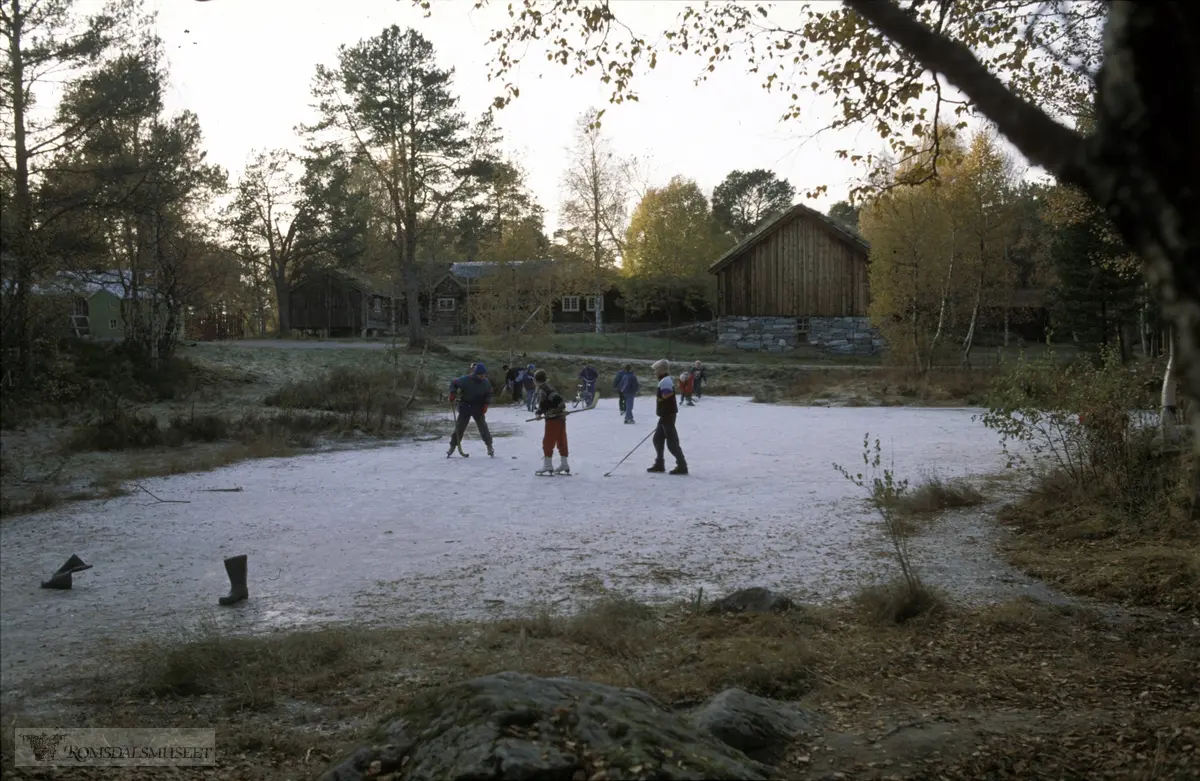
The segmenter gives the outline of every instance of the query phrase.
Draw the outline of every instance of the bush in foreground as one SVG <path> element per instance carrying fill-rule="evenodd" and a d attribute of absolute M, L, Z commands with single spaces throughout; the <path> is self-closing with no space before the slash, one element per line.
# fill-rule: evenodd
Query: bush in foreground
<path fill-rule="evenodd" d="M 1030 480 L 1030 491 L 1000 515 L 1017 533 L 1008 551 L 1014 562 L 1032 575 L 1052 581 L 1073 592 L 1118 601 L 1183 610 L 1200 610 L 1200 524 L 1193 506 L 1195 476 L 1191 448 L 1170 448 L 1154 426 L 1140 425 L 1136 412 L 1153 406 L 1144 378 L 1124 367 L 1113 353 L 1104 353 L 1098 363 L 1082 363 L 1062 369 L 1048 364 L 1022 362 L 996 383 L 983 422 L 1001 435 L 1003 445 L 1021 444 L 1010 452 L 1010 466 L 1022 469 Z"/>

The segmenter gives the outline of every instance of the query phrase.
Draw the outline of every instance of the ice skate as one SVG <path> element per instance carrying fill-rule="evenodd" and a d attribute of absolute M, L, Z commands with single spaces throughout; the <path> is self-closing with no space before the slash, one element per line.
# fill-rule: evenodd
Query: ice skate
<path fill-rule="evenodd" d="M 670 470 L 669 474 L 674 475 L 688 475 L 688 468 L 686 463 L 678 463 L 674 469 Z"/>
<path fill-rule="evenodd" d="M 542 468 L 536 471 L 535 474 L 541 476 L 548 476 L 554 474 L 554 470 L 551 456 L 546 456 L 543 460 Z"/>
<path fill-rule="evenodd" d="M 565 474 L 569 475 L 570 471 L 568 459 L 566 456 L 560 456 L 560 463 L 555 472 L 557 474 Z"/>
<path fill-rule="evenodd" d="M 653 465 L 649 468 L 647 470 L 648 473 L 661 473 L 666 471 L 664 463 L 660 460 L 656 460 Z"/>

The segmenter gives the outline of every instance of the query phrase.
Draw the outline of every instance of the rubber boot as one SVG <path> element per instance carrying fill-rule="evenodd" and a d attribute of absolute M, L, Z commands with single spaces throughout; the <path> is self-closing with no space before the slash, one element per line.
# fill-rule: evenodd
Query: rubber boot
<path fill-rule="evenodd" d="M 87 564 L 76 555 L 72 554 L 63 566 L 54 573 L 50 579 L 41 584 L 42 588 L 61 590 L 68 590 L 72 588 L 73 582 L 72 574 L 90 569 L 93 565 Z"/>
<path fill-rule="evenodd" d="M 224 559 L 224 563 L 231 585 L 229 594 L 218 599 L 220 605 L 230 605 L 248 599 L 248 560 L 245 554 Z"/>
<path fill-rule="evenodd" d="M 656 460 L 652 466 L 646 470 L 651 473 L 661 473 L 666 471 L 664 463 L 662 460 Z"/>
<path fill-rule="evenodd" d="M 544 456 L 542 470 L 538 470 L 538 474 L 553 474 L 553 464 L 551 456 Z"/>
<path fill-rule="evenodd" d="M 675 468 L 671 470 L 669 474 L 674 475 L 688 475 L 688 468 L 686 462 L 678 462 Z"/>
<path fill-rule="evenodd" d="M 68 590 L 72 588 L 72 572 L 57 572 L 52 575 L 50 579 L 41 583 L 41 588 L 47 589 L 64 590 Z"/>
<path fill-rule="evenodd" d="M 560 455 L 560 462 L 559 467 L 554 471 L 561 474 L 569 474 L 570 472 L 568 457 Z"/>

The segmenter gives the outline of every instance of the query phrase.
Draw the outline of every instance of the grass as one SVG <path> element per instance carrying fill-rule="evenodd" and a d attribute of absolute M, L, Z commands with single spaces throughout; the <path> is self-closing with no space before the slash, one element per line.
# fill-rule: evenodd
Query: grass
<path fill-rule="evenodd" d="M 154 723 L 220 723 L 225 726 L 222 752 L 263 778 L 311 777 L 419 691 L 506 669 L 543 676 L 568 676 L 645 690 L 669 707 L 687 708 L 732 685 L 766 696 L 800 701 L 825 719 L 821 738 L 798 741 L 780 775 L 797 778 L 826 777 L 832 771 L 854 774 L 868 760 L 888 760 L 899 778 L 946 778 L 1015 777 L 1143 777 L 1156 766 L 1161 777 L 1186 777 L 1200 761 L 1200 716 L 1194 706 L 1200 678 L 1200 643 L 1181 641 L 1188 624 L 1147 618 L 1114 625 L 1089 611 L 1060 609 L 1025 599 L 989 607 L 966 608 L 943 604 L 916 621 L 881 623 L 870 608 L 877 594 L 871 591 L 852 603 L 785 613 L 712 616 L 688 606 L 653 608 L 612 595 L 565 616 L 543 608 L 522 616 L 480 623 L 424 623 L 390 630 L 348 626 L 246 637 L 224 635 L 210 622 L 192 634 L 137 644 L 106 660 L 104 673 L 75 682 L 79 719 L 114 726 Z M 932 730 L 939 751 L 930 755 L 906 737 L 909 730 Z M 30 720 L 10 715 L 12 726 Z"/>
<path fill-rule="evenodd" d="M 918 581 L 912 584 L 902 579 L 887 584 L 869 587 L 860 592 L 855 601 L 869 621 L 885 626 L 905 624 L 918 618 L 935 617 L 944 613 L 947 607 L 944 597 L 936 590 Z"/>
<path fill-rule="evenodd" d="M 893 501 L 894 508 L 910 516 L 929 515 L 949 510 L 977 506 L 983 503 L 986 498 L 980 490 L 968 480 L 961 478 L 945 480 L 935 475 L 929 475 L 914 487 L 910 488 Z"/>
<path fill-rule="evenodd" d="M 1101 479 L 1082 486 L 1054 471 L 1041 477 L 1024 497 L 1001 510 L 1000 518 L 1014 533 L 1004 548 L 1014 564 L 1035 577 L 1047 580 L 1071 593 L 1129 604 L 1195 613 L 1200 611 L 1200 523 L 1189 517 L 1186 499 L 1180 486 L 1143 508 L 1131 509 L 1129 497 Z M 1191 465 L 1175 467 L 1186 474 Z"/>

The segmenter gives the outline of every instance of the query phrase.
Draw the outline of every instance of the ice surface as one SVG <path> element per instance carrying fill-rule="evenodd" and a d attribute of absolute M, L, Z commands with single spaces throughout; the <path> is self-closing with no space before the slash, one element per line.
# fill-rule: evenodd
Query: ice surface
<path fill-rule="evenodd" d="M 488 458 L 472 426 L 464 447 L 473 457 L 445 459 L 447 440 L 241 463 L 213 472 L 143 481 L 156 496 L 188 503 L 158 503 L 143 493 L 110 501 L 79 503 L 6 521 L 0 529 L 0 570 L 3 674 L 6 691 L 42 664 L 86 659 L 101 642 L 129 640 L 214 619 L 225 631 L 257 631 L 334 621 L 397 623 L 428 613 L 451 618 L 491 615 L 543 603 L 566 608 L 607 588 L 648 598 L 676 598 L 703 588 L 707 596 L 750 584 L 782 589 L 805 601 L 834 598 L 893 571 L 887 547 L 865 495 L 835 472 L 830 462 L 861 467 L 863 433 L 879 437 L 897 475 L 914 479 L 931 470 L 943 477 L 999 472 L 1004 464 L 995 436 L 972 419 L 977 409 L 813 408 L 756 404 L 742 398 L 707 398 L 680 413 L 678 428 L 691 475 L 646 474 L 654 453 L 649 440 L 608 478 L 602 477 L 654 427 L 652 400 L 639 398 L 637 425 L 623 425 L 612 398 L 568 419 L 572 479 L 539 479 L 541 423 L 524 423 L 526 410 L 494 405 L 488 419 L 515 434 L 496 439 L 497 458 Z M 988 545 L 991 522 L 977 510 L 947 518 L 945 531 L 917 546 L 926 578 L 969 598 L 999 597 L 1036 587 L 999 564 Z M 233 608 L 217 608 L 215 599 L 229 590 L 221 559 L 248 553 L 251 599 Z M 75 552 L 94 565 L 70 591 L 43 591 L 38 585 Z M 238 485 L 240 492 L 207 492 Z"/>

